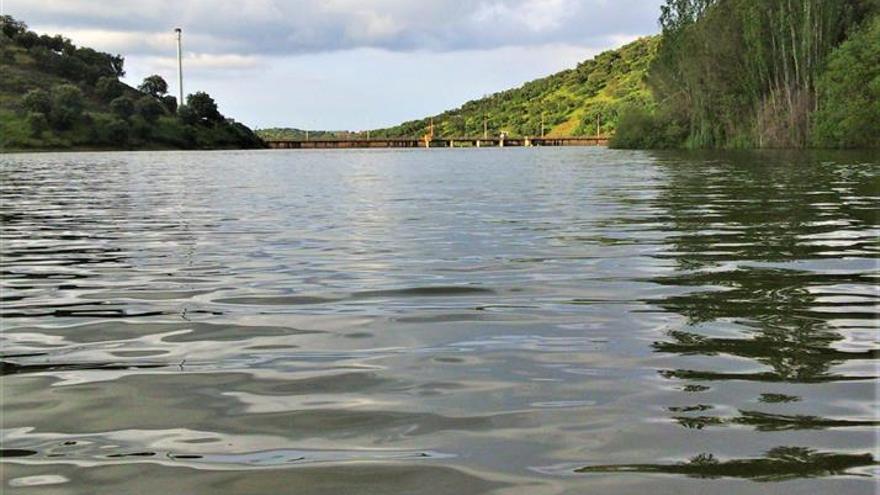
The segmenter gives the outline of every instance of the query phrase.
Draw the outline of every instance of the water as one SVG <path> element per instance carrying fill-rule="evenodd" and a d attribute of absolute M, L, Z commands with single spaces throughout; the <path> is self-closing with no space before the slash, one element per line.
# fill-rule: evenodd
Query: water
<path fill-rule="evenodd" d="M 654 154 L 593 149 L 410 150 L 403 151 L 2 155 L 2 480 L 4 493 L 454 493 L 744 493 L 872 494 L 879 476 L 877 437 L 878 280 L 880 157 L 862 154 Z"/>

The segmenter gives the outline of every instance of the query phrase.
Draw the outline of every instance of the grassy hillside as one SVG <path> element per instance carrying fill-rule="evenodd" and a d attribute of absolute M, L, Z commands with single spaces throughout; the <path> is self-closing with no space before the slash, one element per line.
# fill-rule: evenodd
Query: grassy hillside
<path fill-rule="evenodd" d="M 210 96 L 200 92 L 189 96 L 187 104 L 178 110 L 176 98 L 167 95 L 167 84 L 156 76 L 149 78 L 141 88 L 135 89 L 118 80 L 124 75 L 124 58 L 75 45 L 62 36 L 39 35 L 27 29 L 26 25 L 8 16 L 0 19 L 0 151 L 36 149 L 248 148 L 262 146 L 261 141 L 247 127 L 223 118 Z"/>
<path fill-rule="evenodd" d="M 505 132 L 512 136 L 540 135 L 543 117 L 547 136 L 569 136 L 596 135 L 597 116 L 601 122 L 601 134 L 614 134 L 621 110 L 630 105 L 651 106 L 652 98 L 643 80 L 656 51 L 659 39 L 654 37 L 640 39 L 621 48 L 603 53 L 571 69 L 526 84 L 519 88 L 500 92 L 484 98 L 466 103 L 460 108 L 390 128 L 371 131 L 371 137 L 419 137 L 425 134 L 433 119 L 435 126 L 435 136 L 483 135 L 485 119 L 490 136 Z M 300 129 L 259 129 L 258 134 L 265 139 L 304 139 L 305 133 Z M 346 132 L 332 132 L 328 133 L 313 131 L 311 137 L 348 137 Z"/>
<path fill-rule="evenodd" d="M 659 38 L 650 37 L 640 39 L 621 48 L 603 53 L 571 69 L 526 84 L 519 88 L 501 92 L 465 104 L 461 107 L 436 116 L 405 123 L 397 127 L 373 131 L 374 136 L 423 136 L 433 117 L 437 136 L 482 135 L 486 118 L 490 136 L 505 132 L 513 136 L 539 135 L 543 116 L 546 134 L 552 136 L 569 136 L 596 135 L 597 116 L 601 122 L 601 134 L 614 133 L 621 109 L 629 105 L 651 105 L 651 97 L 644 83 L 645 74 L 656 51 Z"/>

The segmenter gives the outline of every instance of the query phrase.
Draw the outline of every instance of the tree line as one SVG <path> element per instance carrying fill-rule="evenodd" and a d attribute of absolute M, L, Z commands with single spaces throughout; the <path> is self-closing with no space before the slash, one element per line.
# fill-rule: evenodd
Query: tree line
<path fill-rule="evenodd" d="M 72 140 L 71 145 L 139 147 L 147 144 L 182 148 L 227 146 L 240 147 L 262 147 L 262 142 L 250 129 L 223 116 L 213 98 L 203 91 L 188 95 L 184 105 L 180 105 L 176 98 L 168 94 L 168 83 L 159 75 L 150 75 L 135 89 L 120 81 L 125 74 L 123 57 L 77 46 L 63 36 L 39 35 L 29 30 L 26 24 L 11 17 L 0 17 L 0 62 L 9 68 L 7 81 L 0 83 L 0 92 L 22 91 L 17 106 L 20 118 L 29 131 L 29 141 L 18 146 L 50 146 Z"/>
<path fill-rule="evenodd" d="M 657 148 L 670 147 L 715 148 L 783 147 L 788 148 L 821 147 L 868 147 L 880 145 L 880 4 L 875 0 L 666 0 L 661 10 L 662 41 L 648 72 L 647 81 L 657 104 L 627 109 L 622 118 L 615 141 L 616 146 Z"/>

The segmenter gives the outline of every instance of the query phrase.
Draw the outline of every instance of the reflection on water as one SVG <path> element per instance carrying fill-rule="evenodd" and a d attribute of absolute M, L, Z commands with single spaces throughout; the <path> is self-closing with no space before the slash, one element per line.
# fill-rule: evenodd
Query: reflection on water
<path fill-rule="evenodd" d="M 789 492 L 872 493 L 877 477 L 877 255 L 880 250 L 880 158 L 858 153 L 651 154 L 590 149 L 502 150 L 17 155 L 0 158 L 2 286 L 0 479 L 11 493 L 61 486 L 80 493 L 170 492 L 203 493 L 279 492 L 294 486 L 302 493 L 455 493 L 702 492 L 763 493 L 762 481 L 778 481 Z"/>
<path fill-rule="evenodd" d="M 851 455 L 816 452 L 810 449 L 797 447 L 779 447 L 768 452 L 764 457 L 755 459 L 736 459 L 725 461 L 720 461 L 710 454 L 702 454 L 691 459 L 687 462 L 671 465 L 645 465 L 597 466 L 578 469 L 579 473 L 600 472 L 632 472 L 677 474 L 701 478 L 713 478 L 726 477 L 743 478 L 759 481 L 781 481 L 794 478 L 830 476 L 846 474 L 849 469 L 871 465 L 875 462 L 871 454 Z"/>

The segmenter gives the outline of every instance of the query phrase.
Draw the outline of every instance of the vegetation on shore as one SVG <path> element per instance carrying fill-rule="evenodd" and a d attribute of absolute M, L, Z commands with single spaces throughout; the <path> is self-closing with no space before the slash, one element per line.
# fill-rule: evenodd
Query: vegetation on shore
<path fill-rule="evenodd" d="M 246 126 L 225 118 L 219 111 L 216 103 L 207 93 L 199 92 L 188 96 L 186 104 L 178 108 L 177 98 L 167 94 L 169 85 L 159 76 L 149 76 L 137 90 L 119 81 L 125 74 L 123 57 L 76 46 L 64 36 L 39 35 L 29 30 L 25 24 L 9 16 L 0 17 L 0 118 L 0 150 L 101 149 L 195 149 L 263 147 L 262 141 Z"/>
<path fill-rule="evenodd" d="M 652 98 L 643 80 L 657 47 L 658 37 L 646 37 L 614 50 L 607 51 L 568 70 L 526 84 L 519 88 L 508 90 L 466 103 L 462 107 L 431 117 L 404 123 L 395 127 L 371 132 L 376 136 L 422 136 L 433 120 L 437 136 L 483 136 L 485 122 L 489 136 L 503 133 L 513 136 L 540 136 L 543 120 L 545 135 L 567 137 L 614 133 L 621 110 L 632 105 L 648 105 Z"/>
<path fill-rule="evenodd" d="M 662 39 L 646 78 L 656 104 L 630 107 L 623 113 L 612 145 L 629 148 L 745 148 L 880 147 L 880 3 L 876 0 L 667 0 L 661 12 Z"/>
<path fill-rule="evenodd" d="M 599 133 L 606 135 L 614 133 L 621 110 L 633 105 L 649 105 L 651 97 L 644 80 L 659 41 L 656 36 L 637 40 L 618 49 L 605 52 L 570 69 L 526 84 L 519 88 L 508 90 L 466 103 L 462 107 L 433 116 L 409 122 L 390 128 L 369 131 L 370 137 L 422 137 L 433 121 L 436 136 L 482 136 L 485 129 L 492 137 L 504 132 L 511 136 L 539 136 L 543 120 L 546 135 L 563 137 L 593 135 Z M 257 132 L 265 139 L 305 139 L 305 131 L 294 129 L 264 129 Z M 311 131 L 310 138 L 333 138 L 366 137 L 365 133 Z"/>

